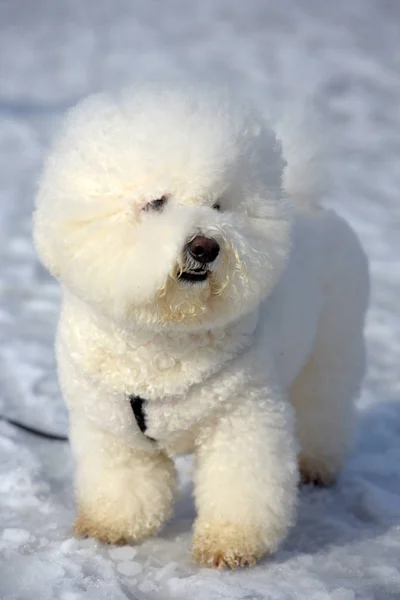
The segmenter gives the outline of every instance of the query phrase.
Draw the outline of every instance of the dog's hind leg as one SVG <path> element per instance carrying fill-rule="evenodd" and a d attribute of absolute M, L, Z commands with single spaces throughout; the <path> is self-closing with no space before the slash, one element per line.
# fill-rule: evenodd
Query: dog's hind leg
<path fill-rule="evenodd" d="M 317 332 L 312 353 L 290 390 L 290 399 L 296 410 L 298 440 L 300 444 L 299 466 L 303 481 L 326 485 L 332 483 L 351 449 L 354 436 L 354 401 L 359 391 L 365 368 L 365 353 L 363 331 L 365 314 L 368 298 L 368 271 L 365 257 L 352 231 L 338 219 L 337 236 L 339 242 L 332 253 L 330 269 L 327 275 L 324 304 L 319 319 Z"/>
<path fill-rule="evenodd" d="M 291 400 L 296 410 L 297 434 L 300 445 L 299 466 L 302 481 L 323 485 L 328 485 L 334 481 L 353 444 L 354 430 L 354 397 L 358 391 L 362 374 L 363 348 L 361 341 L 352 348 L 333 343 L 325 345 L 321 339 L 316 345 L 313 354 L 291 388 Z"/>

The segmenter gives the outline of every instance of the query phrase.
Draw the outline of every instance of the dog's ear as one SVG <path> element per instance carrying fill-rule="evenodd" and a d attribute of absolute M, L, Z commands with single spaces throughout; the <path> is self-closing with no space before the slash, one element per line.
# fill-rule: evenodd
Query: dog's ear
<path fill-rule="evenodd" d="M 332 142 L 325 136 L 326 128 L 320 126 L 319 117 L 314 113 L 308 115 L 308 107 L 301 107 L 295 108 L 288 105 L 285 115 L 275 120 L 274 125 L 277 137 L 281 144 L 286 165 L 283 174 L 283 188 L 286 195 L 293 200 L 298 210 L 312 210 L 317 209 L 330 186 L 331 177 L 327 163 L 327 157 L 329 146 Z M 322 130 L 324 134 L 323 139 L 321 134 Z"/>
<path fill-rule="evenodd" d="M 85 201 L 85 196 L 90 197 L 97 183 L 101 187 L 101 174 L 96 169 L 96 154 L 102 146 L 104 124 L 110 122 L 112 116 L 116 119 L 110 102 L 103 94 L 95 94 L 68 110 L 57 131 L 45 162 L 39 182 L 35 203 L 36 207 L 33 217 L 33 239 L 38 256 L 50 273 L 58 279 L 63 279 L 63 271 L 66 267 L 65 262 L 66 249 L 75 230 L 79 229 L 80 222 L 87 222 L 91 217 L 90 203 Z M 101 212 L 100 199 L 93 203 L 94 211 Z"/>

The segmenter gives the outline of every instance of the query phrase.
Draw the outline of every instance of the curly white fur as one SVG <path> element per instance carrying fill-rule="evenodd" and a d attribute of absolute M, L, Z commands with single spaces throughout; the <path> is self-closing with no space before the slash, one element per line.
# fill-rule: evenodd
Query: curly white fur
<path fill-rule="evenodd" d="M 322 209 L 316 199 L 315 180 L 296 160 L 292 171 L 272 130 L 249 108 L 236 103 L 223 91 L 151 86 L 147 89 L 129 90 L 113 98 L 103 95 L 93 96 L 71 111 L 46 165 L 40 186 L 34 222 L 35 243 L 43 262 L 62 284 L 63 300 L 57 339 L 57 356 L 61 386 L 70 412 L 71 443 L 77 463 L 76 489 L 78 508 L 76 531 L 110 542 L 137 541 L 158 530 L 170 513 L 175 491 L 175 473 L 171 455 L 195 452 L 195 498 L 198 511 L 192 553 L 201 564 L 213 566 L 252 564 L 264 554 L 276 550 L 294 519 L 299 466 L 304 478 L 327 483 L 334 478 L 352 445 L 353 403 L 364 373 L 363 325 L 368 296 L 368 271 L 365 257 L 353 232 L 339 217 Z M 198 233 L 216 239 L 221 249 L 217 260 L 209 265 L 207 281 L 192 284 L 178 277 L 188 265 L 184 245 Z M 132 394 L 146 399 L 147 431 L 142 434 L 128 400 Z M 165 195 L 165 205 L 157 212 L 148 203 Z M 296 147 L 283 139 L 283 148 L 296 157 Z"/>

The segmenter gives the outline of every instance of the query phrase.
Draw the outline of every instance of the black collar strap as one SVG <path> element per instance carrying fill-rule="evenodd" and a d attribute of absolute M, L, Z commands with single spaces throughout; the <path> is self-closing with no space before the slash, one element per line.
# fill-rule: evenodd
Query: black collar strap
<path fill-rule="evenodd" d="M 146 419 L 146 415 L 144 411 L 145 406 L 147 401 L 139 396 L 130 395 L 129 398 L 132 409 L 138 426 L 142 433 L 151 440 L 156 441 L 146 434 L 147 426 Z"/>

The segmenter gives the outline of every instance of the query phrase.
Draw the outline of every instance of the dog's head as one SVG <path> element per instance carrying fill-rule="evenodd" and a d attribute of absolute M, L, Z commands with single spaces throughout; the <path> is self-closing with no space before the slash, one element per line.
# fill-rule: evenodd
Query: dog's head
<path fill-rule="evenodd" d="M 35 243 L 44 264 L 71 292 L 109 317 L 123 322 L 153 327 L 178 326 L 195 329 L 225 324 L 254 309 L 271 290 L 282 272 L 289 250 L 290 222 L 282 191 L 283 161 L 279 144 L 264 122 L 251 109 L 234 104 L 227 93 L 154 87 L 146 91 L 129 91 L 113 99 L 101 94 L 90 98 L 71 111 L 45 167 L 38 194 L 34 225 Z"/>

